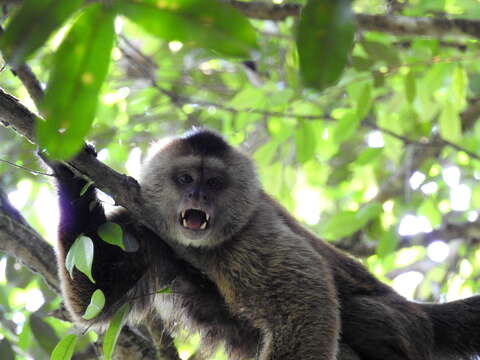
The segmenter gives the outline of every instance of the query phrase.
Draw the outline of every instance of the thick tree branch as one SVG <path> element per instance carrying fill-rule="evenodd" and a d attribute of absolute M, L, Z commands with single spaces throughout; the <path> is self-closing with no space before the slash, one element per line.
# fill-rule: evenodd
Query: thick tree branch
<path fill-rule="evenodd" d="M 416 35 L 438 37 L 456 35 L 465 35 L 480 38 L 480 21 L 475 20 L 463 19 L 433 18 L 426 18 L 402 16 L 357 14 L 356 19 L 359 27 L 364 30 L 383 32 L 402 35 Z M 280 21 L 290 17 L 299 15 L 302 7 L 298 4 L 274 4 L 258 2 L 248 2 L 231 0 L 230 3 L 248 17 L 255 19 Z"/>
<path fill-rule="evenodd" d="M 45 241 L 34 229 L 30 227 L 20 214 L 10 205 L 6 196 L 0 188 L 0 250 L 20 261 L 32 271 L 41 275 L 46 282 L 55 292 L 60 293 L 59 281 L 57 274 L 56 258 L 52 246 Z"/>

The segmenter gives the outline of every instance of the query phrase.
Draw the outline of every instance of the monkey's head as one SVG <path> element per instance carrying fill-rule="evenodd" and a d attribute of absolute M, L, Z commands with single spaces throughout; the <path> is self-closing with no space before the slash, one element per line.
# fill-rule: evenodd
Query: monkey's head
<path fill-rule="evenodd" d="M 142 173 L 140 181 L 143 195 L 149 209 L 153 212 L 159 226 L 164 235 L 187 246 L 214 246 L 228 240 L 246 224 L 252 215 L 257 205 L 260 192 L 260 187 L 253 163 L 249 158 L 226 143 L 224 139 L 215 133 L 207 130 L 194 130 L 180 137 L 169 139 L 161 143 L 142 167 Z"/>

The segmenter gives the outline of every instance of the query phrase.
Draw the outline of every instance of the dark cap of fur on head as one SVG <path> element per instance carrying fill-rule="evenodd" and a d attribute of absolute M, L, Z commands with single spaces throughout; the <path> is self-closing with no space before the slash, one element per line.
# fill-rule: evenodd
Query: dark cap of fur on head
<path fill-rule="evenodd" d="M 229 146 L 225 140 L 221 136 L 214 132 L 210 130 L 199 128 L 193 128 L 193 129 L 184 134 L 181 138 L 183 140 L 190 146 L 193 153 L 202 156 L 210 156 L 221 157 L 228 150 Z"/>

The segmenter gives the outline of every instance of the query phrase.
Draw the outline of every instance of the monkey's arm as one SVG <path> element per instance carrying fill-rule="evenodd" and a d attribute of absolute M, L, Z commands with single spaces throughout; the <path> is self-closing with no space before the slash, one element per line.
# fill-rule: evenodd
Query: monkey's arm
<path fill-rule="evenodd" d="M 104 242 L 97 234 L 98 227 L 107 221 L 103 208 L 96 196 L 94 187 L 90 186 L 85 193 L 81 194 L 87 182 L 83 179 L 74 175 L 64 164 L 47 162 L 54 172 L 58 184 L 60 215 L 57 256 L 59 272 L 66 304 L 68 308 L 76 319 L 81 321 L 86 308 L 90 302 L 91 295 L 96 289 L 100 289 L 104 292 L 106 299 L 105 309 L 93 322 L 101 322 L 109 318 L 121 304 L 128 290 L 132 289 L 146 270 L 147 264 L 139 254 L 125 252 L 118 247 Z M 70 276 L 65 265 L 65 259 L 71 246 L 80 235 L 84 235 L 92 239 L 94 246 L 94 257 L 92 269 L 92 273 L 95 283 L 91 282 L 86 276 L 75 268 Z M 117 215 L 118 220 L 122 220 L 126 216 Z M 125 231 L 129 224 L 121 224 Z"/>

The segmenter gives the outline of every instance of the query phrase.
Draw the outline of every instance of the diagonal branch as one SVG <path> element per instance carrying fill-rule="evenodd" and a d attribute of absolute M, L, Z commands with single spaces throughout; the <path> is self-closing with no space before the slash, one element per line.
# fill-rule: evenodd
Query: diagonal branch
<path fill-rule="evenodd" d="M 403 16 L 381 15 L 357 14 L 356 19 L 359 27 L 364 30 L 382 32 L 400 35 L 414 35 L 438 37 L 457 35 L 470 36 L 480 39 L 480 21 L 467 19 L 429 18 Z M 291 17 L 299 16 L 302 8 L 301 4 L 275 4 L 259 2 L 247 2 L 234 0 L 230 0 L 230 3 L 247 17 L 255 19 L 281 21 Z"/>

